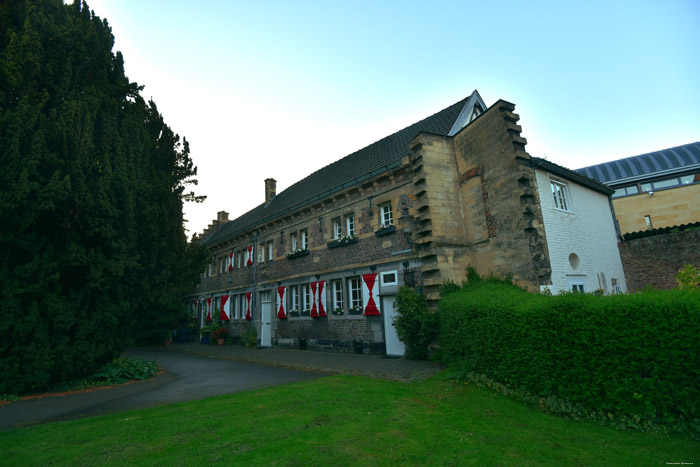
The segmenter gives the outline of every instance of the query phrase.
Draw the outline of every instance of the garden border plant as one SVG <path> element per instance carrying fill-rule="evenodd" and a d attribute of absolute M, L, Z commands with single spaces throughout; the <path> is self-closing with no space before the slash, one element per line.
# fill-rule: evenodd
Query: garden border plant
<path fill-rule="evenodd" d="M 476 381 L 520 396 L 550 411 L 569 415 L 575 418 L 590 418 L 621 426 L 644 430 L 663 428 L 700 437 L 700 404 L 696 398 L 700 383 L 700 358 L 697 351 L 697 337 L 700 333 L 700 290 L 648 291 L 632 295 L 601 296 L 569 293 L 553 296 L 529 293 L 504 280 L 478 278 L 472 270 L 469 281 L 460 291 L 449 294 L 440 302 L 440 339 L 442 360 L 451 367 L 455 378 Z"/>

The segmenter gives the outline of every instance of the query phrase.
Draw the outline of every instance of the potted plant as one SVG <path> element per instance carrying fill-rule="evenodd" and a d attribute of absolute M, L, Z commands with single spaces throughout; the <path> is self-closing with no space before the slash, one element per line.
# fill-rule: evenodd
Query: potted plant
<path fill-rule="evenodd" d="M 297 310 L 293 310 L 289 311 L 289 316 L 292 317 L 298 317 L 299 315 L 299 311 Z"/>
<path fill-rule="evenodd" d="M 333 309 L 333 314 L 336 315 L 342 315 L 344 314 L 344 310 L 341 308 L 339 307 L 334 310 Z"/>
<path fill-rule="evenodd" d="M 396 231 L 396 227 L 392 224 L 381 224 L 377 230 L 375 230 L 375 234 L 378 238 L 379 237 L 393 233 Z"/>
<path fill-rule="evenodd" d="M 310 316 L 310 310 L 302 310 L 300 313 L 301 316 Z"/>
<path fill-rule="evenodd" d="M 310 251 L 307 249 L 298 249 L 287 253 L 285 253 L 285 257 L 290 260 L 295 259 L 302 256 L 308 255 Z"/>
<path fill-rule="evenodd" d="M 210 344 L 211 339 L 212 327 L 210 326 L 203 326 L 200 330 L 200 342 L 205 345 Z"/>
<path fill-rule="evenodd" d="M 362 314 L 362 308 L 360 307 L 351 307 L 353 308 L 349 308 L 348 313 L 350 315 L 358 315 Z"/>
<path fill-rule="evenodd" d="M 358 242 L 358 237 L 353 234 L 348 236 L 344 236 L 340 238 L 332 240 L 327 243 L 327 247 L 330 249 L 350 244 Z"/>
<path fill-rule="evenodd" d="M 216 340 L 218 346 L 224 345 L 225 339 L 228 333 L 227 329 L 223 327 L 217 327 L 212 333 L 212 339 Z"/>

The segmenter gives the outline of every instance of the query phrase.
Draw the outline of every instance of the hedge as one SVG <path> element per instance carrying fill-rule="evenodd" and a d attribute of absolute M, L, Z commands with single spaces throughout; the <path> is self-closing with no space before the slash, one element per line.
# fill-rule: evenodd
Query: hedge
<path fill-rule="evenodd" d="M 482 375 L 511 389 L 522 390 L 539 398 L 552 398 L 612 418 L 626 417 L 639 425 L 652 424 L 671 426 L 678 430 L 700 433 L 700 359 L 698 355 L 700 331 L 700 291 L 646 291 L 635 295 L 598 296 L 586 294 L 568 294 L 549 296 L 529 293 L 509 284 L 472 280 L 460 291 L 449 295 L 440 302 L 440 340 L 442 360 L 463 375 L 470 374 Z"/>

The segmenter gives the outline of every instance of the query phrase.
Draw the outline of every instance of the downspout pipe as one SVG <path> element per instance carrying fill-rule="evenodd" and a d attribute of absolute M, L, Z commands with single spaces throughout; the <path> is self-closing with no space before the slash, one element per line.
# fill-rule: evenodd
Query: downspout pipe
<path fill-rule="evenodd" d="M 257 277 L 258 255 L 257 248 L 258 250 L 258 245 L 259 231 L 255 229 L 253 239 L 254 243 L 253 248 L 253 263 L 254 267 L 253 278 L 253 288 L 251 302 L 251 307 L 254 314 L 253 319 L 253 323 L 255 320 L 256 301 Z"/>

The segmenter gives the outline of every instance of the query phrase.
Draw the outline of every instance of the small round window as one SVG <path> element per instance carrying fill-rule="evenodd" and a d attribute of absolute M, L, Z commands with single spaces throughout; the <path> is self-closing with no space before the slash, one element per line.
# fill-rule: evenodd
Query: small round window
<path fill-rule="evenodd" d="M 576 270 L 579 268 L 580 262 L 579 258 L 575 253 L 571 253 L 569 256 L 569 262 L 572 269 Z"/>

